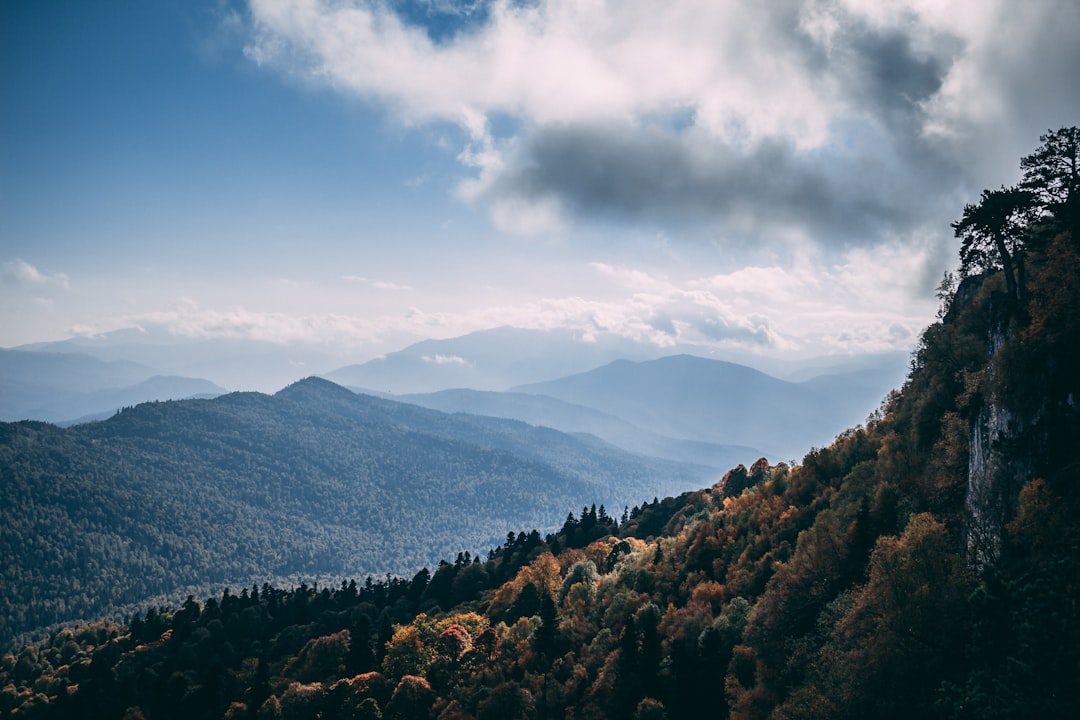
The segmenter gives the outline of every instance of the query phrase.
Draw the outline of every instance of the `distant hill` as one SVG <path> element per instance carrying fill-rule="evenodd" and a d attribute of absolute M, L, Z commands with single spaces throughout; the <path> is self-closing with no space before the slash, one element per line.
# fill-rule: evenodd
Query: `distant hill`
<path fill-rule="evenodd" d="M 111 414 L 122 407 L 148 401 L 213 396 L 227 392 L 224 388 L 202 379 L 162 375 L 149 366 L 122 360 L 105 361 L 85 354 L 38 352 L 0 349 L 0 421 L 14 421 L 28 419 L 56 422 L 69 422 L 91 417 Z"/>
<path fill-rule="evenodd" d="M 650 456 L 709 466 L 723 471 L 742 463 L 747 465 L 767 454 L 750 446 L 727 445 L 668 437 L 644 430 L 614 415 L 547 396 L 508 392 L 496 392 L 459 389 L 426 394 L 405 395 L 397 399 L 446 412 L 460 412 L 520 420 L 531 424 L 549 427 L 568 433 L 587 433 L 628 451 Z"/>
<path fill-rule="evenodd" d="M 799 384 L 781 380 L 743 365 L 680 354 L 642 363 L 620 360 L 588 372 L 544 382 L 518 386 L 513 392 L 546 396 L 587 406 L 620 418 L 644 430 L 663 436 L 700 442 L 759 447 L 774 459 L 798 458 L 812 446 L 826 446 L 841 430 L 861 422 L 879 405 L 891 388 L 892 376 L 871 370 L 823 376 Z"/>
<path fill-rule="evenodd" d="M 122 408 L 148 402 L 181 399 L 209 399 L 228 393 L 226 389 L 204 379 L 157 375 L 130 387 L 98 391 L 81 395 L 68 401 L 36 410 L 32 417 L 67 425 L 105 419 Z"/>
<path fill-rule="evenodd" d="M 327 379 L 343 385 L 396 394 L 425 393 L 454 388 L 467 388 L 479 390 L 505 390 L 515 385 L 558 377 L 591 369 L 619 358 L 646 359 L 660 356 L 664 351 L 658 347 L 611 335 L 591 341 L 583 339 L 580 332 L 562 329 L 540 330 L 502 327 L 471 333 L 458 338 L 422 341 L 397 352 L 360 364 L 344 367 L 322 375 Z"/>
<path fill-rule="evenodd" d="M 32 391 L 41 388 L 47 388 L 70 393 L 80 393 L 93 391 L 106 387 L 116 387 L 135 384 L 158 374 L 154 368 L 130 361 L 105 361 L 83 353 L 67 353 L 35 352 L 12 349 L 0 349 L 0 397 L 5 405 L 22 400 L 22 396 L 14 393 L 18 390 Z"/>
<path fill-rule="evenodd" d="M 594 503 L 618 508 L 715 479 L 708 469 L 635 457 L 604 444 L 513 421 L 444 413 L 353 393 L 328 381 L 311 378 L 275 394 L 234 393 L 214 399 L 148 403 L 124 410 L 110 419 L 64 429 L 34 421 L 0 425 L 0 458 L 6 502 L 0 507 L 0 549 L 5 559 L 0 586 L 0 645 L 19 632 L 58 621 L 99 614 L 118 604 L 138 602 L 163 593 L 299 575 L 308 578 L 410 571 L 467 547 L 479 551 L 493 547 L 510 529 L 557 526 L 568 509 Z"/>
<path fill-rule="evenodd" d="M 120 360 L 138 363 L 154 369 L 153 374 L 204 378 L 231 390 L 275 391 L 296 380 L 341 365 L 343 358 L 319 344 L 283 343 L 237 338 L 206 338 L 178 336 L 162 328 L 128 328 L 90 337 L 78 337 L 60 341 L 25 345 L 14 350 L 39 353 L 88 355 L 108 362 Z"/>

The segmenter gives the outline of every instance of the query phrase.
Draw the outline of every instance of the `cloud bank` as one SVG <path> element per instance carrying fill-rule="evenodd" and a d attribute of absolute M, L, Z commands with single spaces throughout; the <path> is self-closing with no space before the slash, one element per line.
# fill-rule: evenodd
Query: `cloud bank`
<path fill-rule="evenodd" d="M 469 4 L 450 29 L 431 19 L 450 16 L 436 4 L 419 14 L 380 1 L 252 0 L 248 57 L 259 64 L 384 105 L 404 124 L 452 124 L 462 130 L 461 160 L 468 170 L 458 189 L 460 197 L 484 205 L 498 228 L 516 232 L 548 231 L 585 218 L 699 229 L 716 239 L 811 240 L 823 246 L 847 248 L 912 236 L 948 221 L 972 193 L 1016 174 L 1016 159 L 1032 150 L 1040 133 L 1080 118 L 1080 98 L 1073 88 L 1080 46 L 1071 35 L 1080 24 L 1080 6 L 1069 0 L 969 0 L 950 4 L 920 0 L 883 4 L 867 0 L 751 1 L 547 0 Z"/>
<path fill-rule="evenodd" d="M 430 309 L 440 304 L 425 298 L 399 312 L 368 313 L 330 312 L 270 312 L 238 307 L 222 309 L 204 307 L 192 300 L 179 301 L 169 310 L 115 317 L 99 326 L 80 328 L 79 333 L 92 335 L 124 327 L 160 328 L 175 336 L 190 339 L 229 338 L 288 344 L 298 343 L 338 348 L 370 357 L 419 339 L 455 337 L 479 330 L 505 326 L 544 330 L 571 329 L 587 340 L 617 336 L 662 348 L 697 347 L 703 352 L 735 350 L 757 354 L 796 357 L 822 354 L 907 351 L 936 306 L 932 299 L 912 303 L 911 296 L 930 297 L 923 286 L 937 279 L 922 276 L 935 249 L 929 240 L 917 249 L 899 243 L 850 250 L 834 263 L 805 260 L 791 268 L 774 265 L 753 266 L 674 280 L 657 271 L 594 261 L 582 271 L 595 279 L 594 292 L 519 299 L 501 303 L 475 304 L 455 311 Z M 466 363 L 453 355 L 429 355 L 424 360 L 441 365 Z"/>

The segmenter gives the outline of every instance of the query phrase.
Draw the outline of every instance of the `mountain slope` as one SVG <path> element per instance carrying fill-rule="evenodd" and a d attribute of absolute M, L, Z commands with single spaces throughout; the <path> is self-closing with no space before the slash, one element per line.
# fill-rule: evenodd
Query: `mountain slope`
<path fill-rule="evenodd" d="M 0 640 L 6 642 L 14 633 L 61 620 L 100 613 L 114 604 L 138 602 L 154 595 L 220 583 L 244 583 L 281 576 L 405 572 L 462 548 L 487 549 L 512 528 L 560 523 L 565 508 L 597 502 L 619 507 L 671 489 L 692 487 L 708 477 L 704 469 L 638 458 L 611 448 L 517 422 L 442 413 L 353 393 L 324 380 L 308 379 L 271 396 L 238 392 L 214 399 L 149 403 L 126 409 L 108 420 L 64 429 L 33 422 L 0 425 L 0 470 L 6 502 L 0 509 L 0 548 L 7 559 L 0 588 Z"/>
<path fill-rule="evenodd" d="M 205 379 L 156 375 L 133 386 L 85 393 L 54 404 L 38 407 L 29 414 L 31 418 L 66 424 L 71 424 L 103 419 L 122 408 L 142 403 L 178 399 L 207 399 L 225 394 L 227 390 Z"/>
<path fill-rule="evenodd" d="M 458 389 L 426 394 L 404 395 L 399 400 L 446 412 L 458 412 L 519 420 L 569 433 L 587 433 L 630 452 L 684 462 L 690 462 L 724 470 L 741 463 L 748 464 L 766 454 L 752 447 L 720 444 L 666 437 L 639 428 L 615 416 L 587 407 L 541 395 L 507 392 L 492 392 Z"/>
<path fill-rule="evenodd" d="M 617 361 L 591 371 L 555 380 L 516 387 L 515 392 L 547 396 L 591 407 L 621 418 L 641 428 L 665 436 L 704 442 L 760 447 L 776 458 L 795 458 L 813 446 L 827 445 L 840 430 L 864 420 L 879 404 L 890 388 L 866 382 L 863 374 L 856 375 L 865 382 L 855 384 L 848 375 L 831 376 L 800 383 L 782 381 L 743 365 L 680 354 L 646 362 Z M 837 385 L 849 383 L 845 392 L 837 392 Z"/>

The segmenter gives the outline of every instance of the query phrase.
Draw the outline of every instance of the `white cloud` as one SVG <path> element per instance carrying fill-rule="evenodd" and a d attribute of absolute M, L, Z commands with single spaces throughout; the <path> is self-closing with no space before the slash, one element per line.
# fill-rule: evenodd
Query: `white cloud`
<path fill-rule="evenodd" d="M 6 285 L 18 287 L 37 293 L 58 289 L 68 291 L 70 286 L 68 275 L 62 273 L 47 274 L 42 272 L 35 266 L 21 259 L 16 259 L 11 261 L 4 262 L 0 267 L 0 277 Z"/>
<path fill-rule="evenodd" d="M 542 0 L 526 3 L 497 0 L 479 22 L 436 42 L 421 27 L 404 22 L 388 4 L 371 0 L 251 0 L 253 33 L 246 52 L 255 62 L 383 104 L 405 123 L 451 122 L 468 138 L 459 159 L 474 175 L 458 185 L 459 198 L 486 204 L 496 228 L 515 233 L 559 232 L 576 215 L 663 221 L 703 216 L 760 241 L 801 226 L 820 244 L 870 243 L 915 229 L 924 221 L 947 222 L 958 201 L 977 188 L 1000 183 L 1045 129 L 1075 121 L 1080 105 L 1073 76 L 1080 52 L 1071 34 L 1080 21 L 1080 6 L 1070 0 L 965 0 L 961 2 L 840 0 L 763 3 L 752 0 Z M 495 118 L 512 118 L 511 128 L 494 137 Z M 990 150 L 973 156 L 976 145 Z"/>
<path fill-rule="evenodd" d="M 798 134 L 803 142 L 815 145 L 824 139 L 829 116 L 821 96 L 800 66 L 800 57 L 774 46 L 769 53 L 746 52 L 752 43 L 774 41 L 769 35 L 772 18 L 755 3 L 725 3 L 678 0 L 661 4 L 639 0 L 551 0 L 523 5 L 507 2 L 494 3 L 486 26 L 436 45 L 421 28 L 406 25 L 386 4 L 371 2 L 326 3 L 314 0 L 252 0 L 257 33 L 246 52 L 257 63 L 276 64 L 355 93 L 386 100 L 412 121 L 451 120 L 472 128 L 474 138 L 481 118 L 492 113 L 505 113 L 539 123 L 625 119 L 676 108 L 693 108 L 700 124 L 722 135 L 750 136 L 780 132 Z"/>
<path fill-rule="evenodd" d="M 343 314 L 303 314 L 249 310 L 243 307 L 221 309 L 205 308 L 189 298 L 178 302 L 172 309 L 125 316 L 106 321 L 103 327 L 83 327 L 83 334 L 94 334 L 124 327 L 160 327 L 174 335 L 187 338 L 227 338 L 257 340 L 284 344 L 293 342 L 321 344 L 360 345 L 379 341 L 381 327 L 365 319 Z"/>
<path fill-rule="evenodd" d="M 406 284 L 401 284 L 389 281 L 369 278 L 363 276 L 353 275 L 346 275 L 341 278 L 348 282 L 366 285 L 378 290 L 401 291 L 408 291 L 414 289 Z"/>
<path fill-rule="evenodd" d="M 873 248 L 853 248 L 840 255 L 806 252 L 787 264 L 760 264 L 717 272 L 694 272 L 691 263 L 662 272 L 637 265 L 595 261 L 576 268 L 572 289 L 516 292 L 495 287 L 456 297 L 452 306 L 440 292 L 421 286 L 407 295 L 379 293 L 387 302 L 360 301 L 348 307 L 332 300 L 303 312 L 273 308 L 274 297 L 266 298 L 262 307 L 217 305 L 182 299 L 163 311 L 112 316 L 81 330 L 96 333 L 132 326 L 160 328 L 184 338 L 234 338 L 348 348 L 368 358 L 425 338 L 447 338 L 497 326 L 576 330 L 584 338 L 619 336 L 665 348 L 692 346 L 704 352 L 729 349 L 793 357 L 831 352 L 850 353 L 909 349 L 918 331 L 933 318 L 936 245 L 928 237 L 922 244 L 886 243 Z M 430 355 L 428 363 L 468 364 L 464 357 Z M 375 286 L 370 279 L 357 276 L 350 280 Z"/>
<path fill-rule="evenodd" d="M 433 355 L 424 355 L 420 358 L 425 362 L 437 365 L 458 365 L 471 368 L 474 364 L 457 355 L 447 354 L 435 354 Z"/>

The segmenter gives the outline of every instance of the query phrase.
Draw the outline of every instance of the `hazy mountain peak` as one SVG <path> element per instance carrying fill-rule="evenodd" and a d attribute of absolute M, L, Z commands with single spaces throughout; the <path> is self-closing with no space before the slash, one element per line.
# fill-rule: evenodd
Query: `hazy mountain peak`
<path fill-rule="evenodd" d="M 306 399 L 322 397 L 347 397 L 353 400 L 357 395 L 350 390 L 338 384 L 317 376 L 310 376 L 290 384 L 273 395 L 273 396 L 288 399 Z"/>

